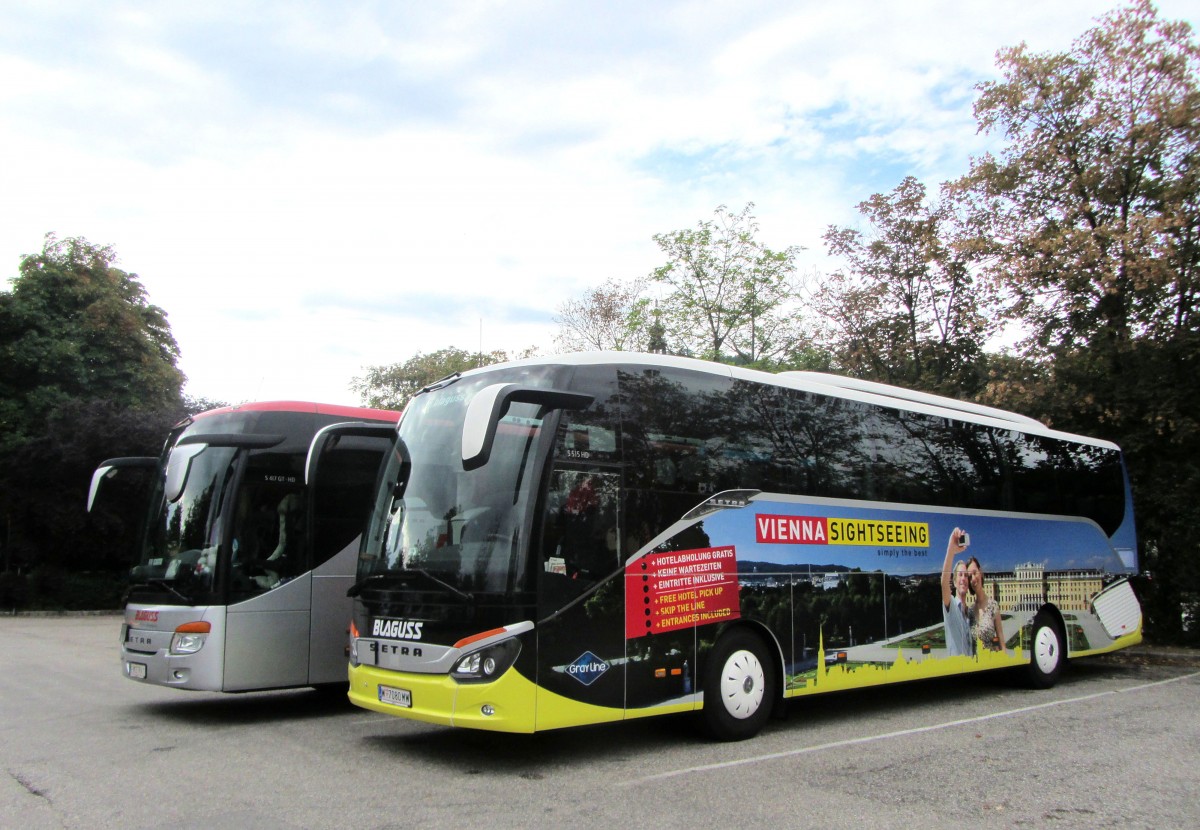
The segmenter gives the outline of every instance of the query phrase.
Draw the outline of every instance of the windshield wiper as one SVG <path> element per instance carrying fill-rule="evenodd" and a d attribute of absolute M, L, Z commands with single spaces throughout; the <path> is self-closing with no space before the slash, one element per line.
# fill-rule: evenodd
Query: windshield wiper
<path fill-rule="evenodd" d="M 443 587 L 459 597 L 469 602 L 474 602 L 474 597 L 471 593 L 465 592 L 446 582 L 436 577 L 430 572 L 424 569 L 418 568 L 412 568 L 408 569 L 422 575 L 433 582 Z"/>
<path fill-rule="evenodd" d="M 392 573 L 378 574 L 367 577 L 354 585 L 347 591 L 347 596 L 356 597 L 367 587 L 381 583 L 404 582 L 410 582 L 413 575 L 420 575 L 466 602 L 474 602 L 474 596 L 461 590 L 437 577 L 427 570 L 419 568 L 409 568 Z"/>
<path fill-rule="evenodd" d="M 462 377 L 462 373 L 457 371 L 448 375 L 421 389 L 417 394 L 422 394 L 437 390 L 456 382 Z"/>
<path fill-rule="evenodd" d="M 156 587 L 164 589 L 178 598 L 188 605 L 196 605 L 194 599 L 176 588 L 171 583 L 171 581 L 163 578 L 148 578 L 144 583 L 136 583 L 130 586 L 129 591 L 139 588 L 154 588 Z"/>

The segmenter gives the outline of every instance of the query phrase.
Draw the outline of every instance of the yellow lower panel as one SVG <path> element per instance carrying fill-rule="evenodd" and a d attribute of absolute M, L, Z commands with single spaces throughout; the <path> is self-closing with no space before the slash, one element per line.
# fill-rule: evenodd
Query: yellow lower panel
<path fill-rule="evenodd" d="M 349 668 L 350 702 L 363 708 L 395 716 L 443 725 L 507 732 L 528 733 L 534 730 L 535 686 L 512 669 L 496 680 L 482 684 L 460 684 L 446 675 L 430 675 L 388 671 L 369 666 Z M 413 696 L 411 709 L 379 701 L 379 685 L 406 690 Z M 489 717 L 481 712 L 484 705 L 489 705 L 494 712 Z"/>
<path fill-rule="evenodd" d="M 994 652 L 981 648 L 977 656 L 929 657 L 917 651 L 908 652 L 899 648 L 893 663 L 864 662 L 824 665 L 824 654 L 820 655 L 818 668 L 789 678 L 785 696 L 792 697 L 873 686 L 905 681 L 941 677 L 991 669 L 1012 668 L 1028 664 L 1029 657 L 1020 647 L 1004 651 Z"/>
<path fill-rule="evenodd" d="M 625 714 L 626 719 L 630 720 L 652 716 L 683 713 L 696 711 L 702 707 L 702 696 L 698 694 L 693 702 L 674 703 L 651 707 L 628 710 Z"/>
<path fill-rule="evenodd" d="M 624 709 L 593 705 L 570 699 L 538 687 L 537 692 L 537 710 L 536 729 L 542 730 L 595 724 L 622 720 L 626 715 Z"/>
<path fill-rule="evenodd" d="M 1098 655 L 1112 652 L 1141 643 L 1143 639 L 1141 625 L 1137 630 L 1121 637 L 1115 640 L 1109 645 L 1099 648 L 1085 650 L 1071 651 L 1070 657 L 1078 657 Z"/>
<path fill-rule="evenodd" d="M 495 681 L 483 684 L 460 684 L 445 675 L 428 675 L 388 671 L 369 666 L 349 668 L 349 698 L 356 706 L 386 714 L 440 725 L 517 733 L 619 721 L 626 717 L 640 717 L 694 709 L 693 703 L 671 705 L 631 711 L 582 703 L 542 689 L 512 669 Z M 409 709 L 379 701 L 379 685 L 406 690 L 412 695 L 412 705 Z M 482 715 L 482 707 L 486 704 L 493 708 L 492 716 Z"/>

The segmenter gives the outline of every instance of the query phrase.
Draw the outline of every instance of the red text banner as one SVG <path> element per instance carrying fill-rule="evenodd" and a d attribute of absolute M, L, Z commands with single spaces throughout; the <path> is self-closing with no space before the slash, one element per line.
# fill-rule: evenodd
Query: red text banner
<path fill-rule="evenodd" d="M 824 545 L 829 543 L 828 518 L 765 514 L 756 514 L 755 519 L 756 541 L 761 544 L 809 544 Z"/>
<path fill-rule="evenodd" d="M 627 639 L 740 618 L 740 607 L 736 554 L 734 546 L 648 554 L 626 570 L 626 621 Z"/>

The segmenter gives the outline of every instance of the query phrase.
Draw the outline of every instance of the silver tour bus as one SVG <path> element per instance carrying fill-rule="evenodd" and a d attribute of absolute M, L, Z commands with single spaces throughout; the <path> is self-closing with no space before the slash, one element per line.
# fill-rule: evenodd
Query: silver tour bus
<path fill-rule="evenodd" d="M 127 521 L 141 524 L 140 543 L 132 569 L 120 637 L 122 673 L 135 681 L 185 689 L 232 692 L 346 683 L 345 640 L 351 605 L 346 595 L 354 580 L 358 542 L 382 457 L 389 446 L 400 413 L 303 402 L 260 402 L 213 410 L 187 418 L 173 428 L 159 458 L 116 458 L 103 462 L 94 473 L 87 508 L 103 503 Z M 328 488 L 306 488 L 304 471 L 311 442 L 321 429 L 335 423 L 343 426 L 338 442 L 325 442 L 322 463 Z M 117 503 L 116 494 L 130 491 L 115 484 L 140 478 L 149 501 Z"/>

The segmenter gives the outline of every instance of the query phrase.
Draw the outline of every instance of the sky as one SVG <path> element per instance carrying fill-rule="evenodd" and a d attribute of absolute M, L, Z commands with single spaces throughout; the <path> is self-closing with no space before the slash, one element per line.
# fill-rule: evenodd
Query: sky
<path fill-rule="evenodd" d="M 762 243 L 776 249 L 803 245 L 797 266 L 816 280 L 831 267 L 820 238 L 829 225 L 858 226 L 857 204 L 913 175 L 931 187 L 965 173 L 972 157 L 997 147 L 997 137 L 979 134 L 972 113 L 977 83 L 998 78 L 996 51 L 1025 42 L 1034 51 L 1063 51 L 1117 2 L 1004 0 L 591 2 L 313 2 L 97 3 L 80 0 L 6 0 L 0 7 L 0 285 L 16 276 L 22 256 L 40 251 L 47 232 L 114 247 L 120 268 L 138 275 L 152 303 L 167 311 L 191 397 L 230 402 L 288 399 L 357 403 L 350 382 L 366 370 L 444 348 L 554 352 L 561 305 L 609 279 L 632 280 L 665 263 L 652 235 L 695 226 L 723 204 L 736 211 L 752 201 Z M 1162 17 L 1199 22 L 1200 0 L 1159 0 Z"/>

